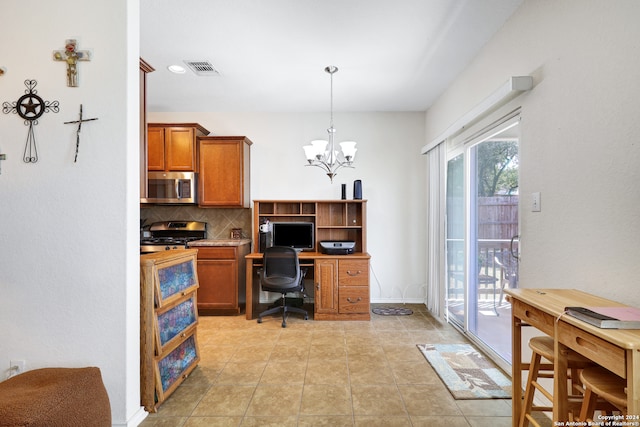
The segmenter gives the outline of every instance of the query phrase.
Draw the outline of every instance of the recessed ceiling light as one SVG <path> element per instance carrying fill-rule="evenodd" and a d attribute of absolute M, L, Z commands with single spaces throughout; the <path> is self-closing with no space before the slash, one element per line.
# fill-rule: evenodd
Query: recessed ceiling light
<path fill-rule="evenodd" d="M 167 67 L 170 72 L 177 74 L 184 74 L 186 71 L 187 70 L 183 67 L 179 65 L 171 65 Z"/>

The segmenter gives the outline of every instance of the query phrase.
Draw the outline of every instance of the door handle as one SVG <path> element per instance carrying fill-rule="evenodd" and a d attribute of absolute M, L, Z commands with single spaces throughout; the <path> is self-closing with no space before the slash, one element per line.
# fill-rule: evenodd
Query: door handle
<path fill-rule="evenodd" d="M 515 235 L 511 238 L 510 242 L 510 246 L 509 249 L 511 255 L 514 259 L 519 260 L 519 256 L 517 252 L 515 254 L 514 251 L 514 242 L 515 240 L 519 240 L 520 235 Z"/>

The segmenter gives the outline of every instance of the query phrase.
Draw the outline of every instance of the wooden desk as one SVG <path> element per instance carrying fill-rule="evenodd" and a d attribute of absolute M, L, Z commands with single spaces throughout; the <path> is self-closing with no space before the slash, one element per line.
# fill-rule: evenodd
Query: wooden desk
<path fill-rule="evenodd" d="M 304 251 L 299 254 L 300 265 L 311 267 L 313 275 L 307 274 L 307 278 L 313 277 L 315 286 L 314 293 L 315 302 L 314 313 L 314 320 L 370 320 L 369 287 L 369 263 L 370 255 L 366 253 L 356 253 L 349 255 L 328 255 L 317 252 L 308 252 Z M 259 282 L 254 280 L 254 266 L 261 265 L 263 253 L 251 253 L 246 256 L 246 320 L 254 319 L 258 310 L 260 287 Z"/>
<path fill-rule="evenodd" d="M 555 345 L 553 421 L 567 423 L 568 419 L 567 386 L 567 363 L 562 351 L 569 347 L 627 380 L 628 415 L 640 415 L 640 330 L 601 329 L 564 314 L 564 307 L 569 306 L 625 306 L 623 304 L 589 294 L 578 290 L 564 289 L 507 289 L 507 293 L 512 304 L 512 344 L 513 348 L 512 383 L 512 425 L 517 427 L 522 409 L 522 343 L 521 326 L 530 325 L 553 337 Z"/>

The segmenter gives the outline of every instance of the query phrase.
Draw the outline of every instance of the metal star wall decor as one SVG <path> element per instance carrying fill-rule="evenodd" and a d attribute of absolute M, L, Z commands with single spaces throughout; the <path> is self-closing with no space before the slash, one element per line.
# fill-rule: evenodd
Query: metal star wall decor
<path fill-rule="evenodd" d="M 25 148 L 22 160 L 26 163 L 36 163 L 38 160 L 37 147 L 33 127 L 38 124 L 38 119 L 45 113 L 51 112 L 58 113 L 59 109 L 59 101 L 45 101 L 38 95 L 35 89 L 37 85 L 37 80 L 25 80 L 24 84 L 27 88 L 24 95 L 19 98 L 16 102 L 3 102 L 3 113 L 7 114 L 12 113 L 16 113 L 24 120 L 24 124 L 29 127 L 27 138 L 25 144 Z"/>
<path fill-rule="evenodd" d="M 98 120 L 98 118 L 83 119 L 83 107 L 80 103 L 80 108 L 79 119 L 74 121 L 68 121 L 63 124 L 78 124 L 76 132 L 76 147 L 75 152 L 74 163 L 76 163 L 78 155 L 80 139 L 80 135 L 82 123 L 90 121 Z"/>

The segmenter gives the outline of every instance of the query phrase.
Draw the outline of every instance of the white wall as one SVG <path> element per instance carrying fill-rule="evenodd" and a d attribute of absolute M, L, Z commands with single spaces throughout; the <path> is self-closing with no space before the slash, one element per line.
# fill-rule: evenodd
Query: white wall
<path fill-rule="evenodd" d="M 353 181 L 361 178 L 363 185 L 363 198 L 367 200 L 367 248 L 372 257 L 371 296 L 373 302 L 397 301 L 412 302 L 423 302 L 425 293 L 424 285 L 425 275 L 424 259 L 426 251 L 423 238 L 425 231 L 424 159 L 418 154 L 424 142 L 424 113 L 334 113 L 336 141 L 353 140 L 358 142 L 355 169 L 341 169 L 332 184 L 327 176 L 318 168 L 304 166 L 306 162 L 302 146 L 314 139 L 326 139 L 329 125 L 329 113 L 170 113 L 150 112 L 149 122 L 198 122 L 215 135 L 247 135 L 253 142 L 251 149 L 251 199 L 339 199 L 341 195 L 340 183 L 347 183 L 347 198 L 353 198 Z M 153 85 L 153 72 L 149 77 L 149 86 Z"/>
<path fill-rule="evenodd" d="M 640 157 L 639 135 L 640 87 L 637 80 L 640 69 L 640 27 L 636 24 L 640 11 L 640 2 L 633 0 L 526 0 L 522 6 L 455 82 L 427 113 L 425 138 L 430 141 L 513 75 L 533 75 L 535 88 L 518 99 L 522 106 L 520 185 L 521 203 L 522 257 L 520 278 L 522 287 L 575 288 L 640 307 L 640 294 L 637 290 L 640 264 L 637 260 L 640 247 Z M 531 192 L 542 192 L 542 212 L 532 213 L 529 203 Z"/>
<path fill-rule="evenodd" d="M 53 366 L 68 367 L 95 366 L 100 368 L 111 402 L 114 425 L 134 424 L 141 416 L 139 400 L 139 352 L 138 181 L 138 58 L 139 6 L 136 0 L 99 0 L 88 2 L 73 0 L 39 1 L 0 0 L 0 26 L 3 36 L 0 42 L 0 65 L 7 71 L 0 79 L 0 102 L 15 102 L 25 91 L 24 79 L 37 79 L 37 94 L 46 101 L 60 101 L 60 112 L 43 114 L 35 128 L 39 157 L 36 164 L 23 164 L 22 157 L 28 128 L 16 114 L 0 114 L 0 152 L 8 156 L 0 164 L 0 380 L 5 380 L 10 360 L 24 359 L 28 369 Z M 79 63 L 80 85 L 76 88 L 66 87 L 65 64 L 52 61 L 52 51 L 63 48 L 67 38 L 78 38 L 79 49 L 89 49 L 94 53 L 92 61 Z M 84 105 L 85 118 L 96 116 L 99 120 L 83 124 L 78 162 L 74 164 L 75 126 L 62 123 L 78 119 L 80 103 Z"/>

